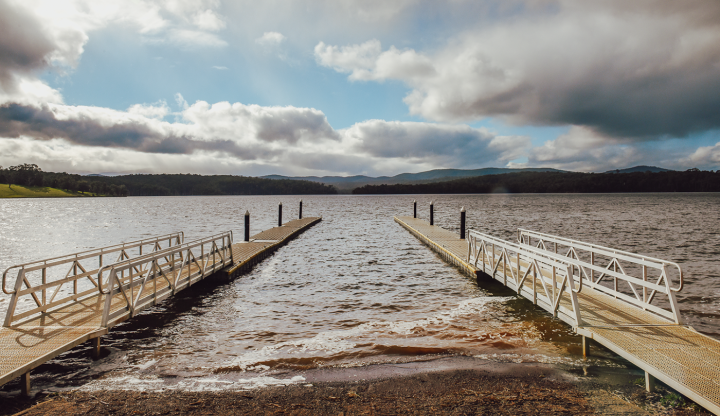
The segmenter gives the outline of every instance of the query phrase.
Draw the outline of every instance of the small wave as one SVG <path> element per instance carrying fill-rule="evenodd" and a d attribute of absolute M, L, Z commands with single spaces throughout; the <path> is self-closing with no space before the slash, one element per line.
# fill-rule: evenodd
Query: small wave
<path fill-rule="evenodd" d="M 611 360 L 594 358 L 589 357 L 585 358 L 579 358 L 563 356 L 554 356 L 542 354 L 521 354 L 505 353 L 501 354 L 494 353 L 490 354 L 482 354 L 474 355 L 475 358 L 491 361 L 505 363 L 538 363 L 560 365 L 565 365 L 575 367 L 579 367 L 598 366 L 620 368 L 626 368 L 626 367 Z"/>
<path fill-rule="evenodd" d="M 197 392 L 231 390 L 248 390 L 270 386 L 284 386 L 305 381 L 304 376 L 297 376 L 287 379 L 280 379 L 268 376 L 261 376 L 234 380 L 230 379 L 222 379 L 218 376 L 195 378 L 165 379 L 154 376 L 150 377 L 120 376 L 122 377 L 110 377 L 90 382 L 78 390 L 82 391 L 115 390 L 149 391 L 153 392 L 171 390 L 192 391 Z"/>
<path fill-rule="evenodd" d="M 302 363 L 303 368 L 313 361 L 325 362 L 357 356 L 366 355 L 359 351 L 353 354 L 347 352 L 358 347 L 364 348 L 367 343 L 361 342 L 361 338 L 371 336 L 374 341 L 384 336 L 393 338 L 413 336 L 427 336 L 442 332 L 442 328 L 449 326 L 459 318 L 476 315 L 481 316 L 488 310 L 489 305 L 502 303 L 514 299 L 513 297 L 478 297 L 463 301 L 451 310 L 440 312 L 430 317 L 412 321 L 388 322 L 369 322 L 344 330 L 322 332 L 310 338 L 284 342 L 254 350 L 236 357 L 225 365 L 216 368 L 215 372 L 232 371 L 264 371 L 282 362 L 291 363 Z M 419 354 L 423 350 L 434 351 L 426 353 L 450 352 L 448 348 L 428 346 L 378 345 L 372 344 L 377 353 L 388 353 L 384 350 L 412 355 Z M 483 339 L 475 332 L 462 337 L 470 336 L 475 340 Z M 493 334 L 484 334 L 486 339 L 494 339 Z M 503 334 L 507 335 L 507 329 L 502 329 Z M 436 327 L 436 331 L 429 330 Z M 492 340 L 496 343 L 501 340 Z"/>

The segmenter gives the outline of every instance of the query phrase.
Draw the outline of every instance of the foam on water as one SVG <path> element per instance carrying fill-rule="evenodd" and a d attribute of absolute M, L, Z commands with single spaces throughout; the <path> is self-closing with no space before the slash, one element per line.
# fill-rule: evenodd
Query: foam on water
<path fill-rule="evenodd" d="M 310 352 L 313 357 L 326 357 L 336 355 L 354 348 L 360 343 L 380 339 L 386 338 L 390 335 L 410 336 L 415 335 L 425 329 L 435 326 L 445 326 L 456 323 L 457 319 L 463 317 L 481 317 L 491 304 L 500 304 L 515 298 L 509 297 L 477 297 L 463 301 L 456 307 L 447 311 L 440 312 L 430 317 L 412 321 L 402 322 L 368 322 L 347 330 L 341 330 L 321 332 L 311 338 L 285 342 L 263 347 L 241 355 L 231 360 L 228 364 L 219 366 L 218 369 L 249 371 L 266 370 L 270 367 L 259 363 L 280 359 L 288 360 L 295 356 L 306 355 Z M 488 329 L 487 334 L 491 339 L 498 336 Z"/>
<path fill-rule="evenodd" d="M 413 196 L 303 196 L 306 216 L 323 216 L 323 221 L 232 282 L 212 279 L 189 288 L 115 327 L 102 340 L 104 358 L 93 362 L 87 343 L 32 371 L 35 388 L 77 387 L 90 382 L 90 388 L 167 389 L 239 389 L 290 382 L 279 375 L 281 371 L 301 371 L 322 367 L 343 367 L 425 360 L 438 356 L 461 355 L 502 362 L 539 362 L 574 367 L 619 365 L 609 353 L 586 360 L 579 359 L 580 340 L 570 328 L 498 284 L 482 279 L 478 282 L 458 272 L 393 221 L 393 216 L 411 213 Z M 442 195 L 435 204 L 435 224 L 457 231 L 460 206 L 467 208 L 467 226 L 512 242 L 518 226 L 680 262 L 685 274 L 685 288 L 677 296 L 686 322 L 701 332 L 720 338 L 720 282 L 717 265 L 720 219 L 716 214 L 720 194 L 631 194 L 614 195 Z M 242 214 L 248 209 L 252 214 L 252 233 L 276 226 L 278 202 L 292 211 L 289 196 L 98 198 L 32 200 L 0 200 L 0 272 L 10 265 L 182 230 L 188 240 L 228 229 L 242 236 Z M 7 307 L 9 296 L 0 293 L 0 317 Z M 34 303 L 24 298 L 17 310 L 29 309 Z M 2 391 L 19 389 L 18 382 L 3 385 Z M 427 220 L 428 212 L 420 209 L 419 216 Z"/>
<path fill-rule="evenodd" d="M 125 390 L 154 392 L 172 390 L 199 392 L 207 392 L 229 390 L 249 390 L 271 386 L 284 386 L 304 382 L 305 378 L 301 376 L 295 376 L 287 379 L 283 379 L 266 376 L 236 379 L 221 378 L 217 376 L 171 379 L 161 378 L 157 376 L 139 377 L 128 375 L 116 377 L 110 377 L 93 381 L 82 386 L 79 390 L 84 391 L 111 390 Z"/>

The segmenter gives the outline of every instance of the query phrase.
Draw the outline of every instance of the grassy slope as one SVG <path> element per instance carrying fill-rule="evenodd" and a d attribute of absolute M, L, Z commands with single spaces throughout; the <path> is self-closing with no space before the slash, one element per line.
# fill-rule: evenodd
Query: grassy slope
<path fill-rule="evenodd" d="M 27 187 L 15 185 L 0 184 L 0 198 L 15 198 L 60 197 L 67 197 L 90 196 L 90 193 L 83 194 L 47 187 Z"/>

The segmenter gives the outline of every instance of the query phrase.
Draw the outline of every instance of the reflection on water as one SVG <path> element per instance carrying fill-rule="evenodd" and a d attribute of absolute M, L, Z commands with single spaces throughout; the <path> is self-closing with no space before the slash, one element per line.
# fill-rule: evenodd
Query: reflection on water
<path fill-rule="evenodd" d="M 432 196 L 304 196 L 304 215 L 321 215 L 324 220 L 273 255 L 248 274 L 232 282 L 208 281 L 181 292 L 174 298 L 113 329 L 104 339 L 107 357 L 94 363 L 81 348 L 66 354 L 37 370 L 36 380 L 47 385 L 79 385 L 97 377 L 116 384 L 140 374 L 153 377 L 192 376 L 209 378 L 238 374 L 270 375 L 292 370 L 414 360 L 442 354 L 459 354 L 512 362 L 535 361 L 571 364 L 577 359 L 578 339 L 567 327 L 497 283 L 480 281 L 480 286 L 444 262 L 393 221 L 393 216 L 411 213 L 413 199 L 419 199 L 418 216 L 428 218 L 428 202 L 435 198 L 436 224 L 457 231 L 460 206 L 466 206 L 470 227 L 513 241 L 518 226 L 668 259 L 682 264 L 687 285 L 678 298 L 688 323 L 703 332 L 719 338 L 720 269 L 714 261 L 720 252 L 716 209 L 720 194 L 658 195 L 454 195 Z M 255 197 L 179 197 L 49 200 L 0 200 L 0 267 L 63 253 L 182 230 L 188 239 L 230 229 L 242 236 L 242 214 L 251 211 L 253 232 L 275 226 L 278 202 L 284 202 L 286 219 L 295 215 L 297 197 L 261 196 Z M 609 355 L 596 364 L 613 365 Z M 0 309 L 8 303 L 4 296 Z"/>

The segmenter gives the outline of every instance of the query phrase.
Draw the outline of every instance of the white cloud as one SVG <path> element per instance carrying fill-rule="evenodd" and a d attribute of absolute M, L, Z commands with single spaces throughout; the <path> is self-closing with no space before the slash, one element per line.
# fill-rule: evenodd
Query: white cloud
<path fill-rule="evenodd" d="M 511 167 L 547 167 L 575 171 L 604 171 L 617 168 L 623 168 L 640 164 L 644 155 L 628 140 L 623 141 L 608 137 L 582 126 L 572 126 L 567 133 L 559 135 L 556 139 L 547 141 L 541 146 L 530 149 L 527 154 L 528 162 L 519 164 L 514 162 Z"/>
<path fill-rule="evenodd" d="M 229 68 L 224 66 L 212 66 L 213 69 L 220 70 L 229 70 Z"/>
<path fill-rule="evenodd" d="M 381 43 L 377 40 L 372 40 L 362 44 L 339 47 L 327 45 L 322 41 L 317 44 L 314 50 L 317 62 L 321 65 L 332 68 L 339 72 L 350 72 L 349 80 L 374 80 L 395 79 L 411 80 L 417 78 L 427 78 L 436 75 L 433 64 L 429 58 L 409 49 L 401 51 L 394 47 L 382 53 Z"/>
<path fill-rule="evenodd" d="M 180 48 L 185 49 L 195 50 L 203 48 L 219 48 L 227 46 L 227 42 L 215 34 L 193 29 L 170 29 L 164 37 L 147 38 L 150 43 L 169 43 Z"/>
<path fill-rule="evenodd" d="M 188 108 L 189 106 L 187 102 L 184 98 L 181 93 L 176 93 L 174 97 L 177 104 L 180 108 L 184 110 Z"/>
<path fill-rule="evenodd" d="M 696 167 L 701 169 L 720 170 L 720 142 L 719 142 L 712 146 L 706 146 L 700 147 L 693 153 L 687 157 L 682 159 L 681 162 L 686 166 Z"/>
<path fill-rule="evenodd" d="M 207 9 L 203 11 L 196 13 L 193 17 L 193 22 L 198 28 L 202 30 L 213 31 L 218 31 L 225 28 L 226 24 L 215 12 L 210 9 Z"/>
<path fill-rule="evenodd" d="M 170 113 L 170 109 L 168 106 L 166 101 L 161 100 L 156 103 L 148 105 L 149 104 L 137 104 L 133 105 L 128 108 L 127 112 L 131 114 L 141 115 L 141 116 L 153 119 L 162 119 L 166 117 Z"/>
<path fill-rule="evenodd" d="M 330 0 L 327 3 L 338 8 L 342 8 L 344 12 L 359 17 L 362 21 L 377 22 L 386 22 L 396 17 L 412 5 L 419 3 L 417 0 Z"/>
<path fill-rule="evenodd" d="M 255 43 L 265 47 L 276 47 L 282 43 L 286 40 L 285 36 L 278 32 L 265 32 L 261 37 L 255 39 Z"/>
<path fill-rule="evenodd" d="M 425 52 L 392 47 L 383 51 L 378 40 L 347 46 L 334 46 L 319 42 L 314 50 L 318 64 L 349 74 L 349 80 L 402 80 L 412 89 L 405 99 L 411 113 L 430 120 L 455 122 L 498 117 L 517 124 L 552 125 L 581 125 L 603 132 L 606 136 L 646 139 L 661 136 L 681 137 L 694 132 L 720 127 L 718 117 L 707 109 L 720 107 L 720 95 L 706 93 L 720 89 L 720 3 L 701 0 L 683 3 L 662 0 L 629 2 L 581 2 L 560 0 L 548 2 L 547 8 L 529 1 L 509 19 L 499 19 L 458 35 L 437 50 Z"/>
<path fill-rule="evenodd" d="M 530 145 L 530 138 L 521 136 L 499 136 L 486 129 L 478 129 L 463 125 L 454 125 L 376 120 L 368 120 L 354 125 L 342 133 L 355 151 L 379 158 L 393 158 L 439 167 L 474 167 L 488 163 L 497 163 L 504 164 L 522 155 Z"/>
<path fill-rule="evenodd" d="M 182 111 L 171 113 L 166 102 L 133 105 L 125 112 L 105 108 L 56 104 L 28 105 L 6 103 L 0 107 L 0 151 L 4 158 L 30 163 L 53 162 L 48 166 L 56 166 L 61 162 L 48 156 L 53 153 L 61 159 L 75 151 L 69 161 L 93 158 L 86 166 L 97 166 L 89 170 L 124 171 L 135 169 L 136 164 L 121 162 L 125 156 L 137 161 L 157 161 L 161 154 L 169 162 L 151 164 L 153 172 L 161 172 L 170 165 L 214 157 L 223 166 L 224 172 L 249 173 L 238 169 L 273 169 L 277 172 L 300 174 L 371 174 L 420 170 L 444 167 L 476 167 L 483 164 L 506 163 L 524 152 L 529 147 L 529 137 L 499 136 L 488 130 L 455 125 L 412 122 L 391 122 L 380 120 L 369 120 L 340 131 L 333 129 L 322 112 L 313 108 L 285 107 L 267 107 L 225 102 L 211 104 L 199 100 L 190 106 L 178 92 L 176 100 Z M 207 165 L 188 165 L 193 172 L 212 173 L 218 170 Z M 163 121 L 170 114 L 175 114 L 177 122 Z"/>

